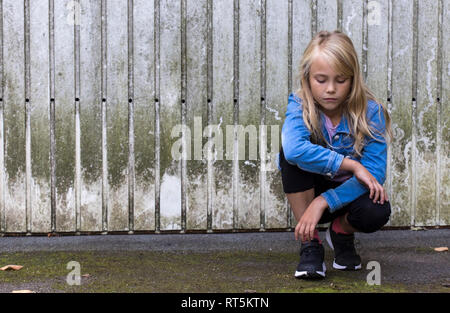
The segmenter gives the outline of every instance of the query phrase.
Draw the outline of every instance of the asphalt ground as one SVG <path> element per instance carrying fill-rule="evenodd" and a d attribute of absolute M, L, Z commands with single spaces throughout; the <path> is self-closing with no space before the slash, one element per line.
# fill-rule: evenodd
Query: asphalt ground
<path fill-rule="evenodd" d="M 0 261 L 7 264 L 0 265 L 15 264 L 15 258 L 19 260 L 31 260 L 38 255 L 42 263 L 46 263 L 46 255 L 58 258 L 59 253 L 67 253 L 76 258 L 77 254 L 88 253 L 114 258 L 115 262 L 128 262 L 127 268 L 134 266 L 127 258 L 131 259 L 138 255 L 158 258 L 159 255 L 173 256 L 160 259 L 159 270 L 177 260 L 176 256 L 181 256 L 180 262 L 186 259 L 185 267 L 189 269 L 189 264 L 204 266 L 214 257 L 218 257 L 215 262 L 222 273 L 226 271 L 241 266 L 243 273 L 254 272 L 252 277 L 237 273 L 234 278 L 239 282 L 238 291 L 250 290 L 276 292 L 301 292 L 306 290 L 304 286 L 297 290 L 293 286 L 299 281 L 292 277 L 298 262 L 299 242 L 295 241 L 293 232 L 259 232 L 253 233 L 175 234 L 68 236 L 44 237 L 0 237 Z M 450 239 L 450 229 L 430 229 L 417 231 L 409 230 L 384 230 L 370 234 L 356 233 L 356 248 L 362 259 L 362 270 L 345 274 L 345 279 L 353 279 L 360 282 L 365 280 L 372 268 L 366 267 L 369 262 L 375 261 L 380 264 L 382 284 L 405 287 L 407 291 L 420 292 L 434 291 L 443 292 L 450 292 L 450 252 L 438 252 L 433 249 L 439 247 L 449 247 Z M 20 281 L 14 281 L 14 273 L 3 274 L 0 270 L 0 292 L 8 292 L 19 289 L 33 289 L 37 292 L 66 292 L 66 289 L 56 289 L 52 286 L 55 281 L 46 276 L 36 282 L 29 276 L 23 276 Z M 286 290 L 256 284 L 266 261 L 275 278 L 282 274 L 281 281 L 286 282 Z M 193 284 L 188 290 L 175 289 L 161 282 L 151 288 L 147 281 L 146 289 L 122 289 L 118 287 L 118 291 L 131 292 L 135 290 L 152 292 L 159 291 L 204 292 L 200 285 Z M 329 292 L 329 286 L 334 287 L 334 278 L 342 278 L 332 266 L 333 252 L 324 242 L 326 255 L 327 277 L 324 281 Z M 231 263 L 221 268 L 221 262 L 227 262 L 228 255 Z M 82 292 L 95 292 L 96 288 L 90 289 L 78 290 Z M 320 231 L 319 235 L 325 243 L 325 232 Z M 253 256 L 259 263 L 253 262 L 245 256 Z M 197 261 L 190 263 L 189 256 L 195 256 Z M 213 291 L 231 291 L 228 289 L 210 289 Z M 170 280 L 172 276 L 168 275 L 160 280 Z M 192 273 L 185 278 L 188 283 L 192 276 Z M 56 279 L 61 283 L 63 275 Z M 157 286 L 167 286 L 165 288 L 159 290 Z M 7 276 L 2 283 L 2 274 Z M 98 258 L 99 263 L 106 262 Z M 209 272 L 204 267 L 203 272 Z M 254 265 L 259 268 L 255 271 Z M 320 286 L 324 286 L 323 280 Z"/>

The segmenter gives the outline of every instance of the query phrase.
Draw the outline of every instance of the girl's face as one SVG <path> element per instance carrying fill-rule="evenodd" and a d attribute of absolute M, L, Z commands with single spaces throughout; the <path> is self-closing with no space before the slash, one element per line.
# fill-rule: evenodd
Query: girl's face
<path fill-rule="evenodd" d="M 345 101 L 351 89 L 352 81 L 350 77 L 345 77 L 335 72 L 322 55 L 319 53 L 313 60 L 311 66 L 309 80 L 312 93 L 314 99 L 320 106 L 323 112 L 329 116 L 340 115 L 341 113 L 341 109 L 340 105 Z"/>

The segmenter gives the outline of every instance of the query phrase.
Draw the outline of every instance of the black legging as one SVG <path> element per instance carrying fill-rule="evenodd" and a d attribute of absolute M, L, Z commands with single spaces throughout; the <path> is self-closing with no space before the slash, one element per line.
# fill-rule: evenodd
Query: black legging
<path fill-rule="evenodd" d="M 361 232 L 368 233 L 374 232 L 378 230 L 388 222 L 391 212 L 390 202 L 384 202 L 384 204 L 374 203 L 369 197 L 369 191 L 352 202 L 332 213 L 327 210 L 325 210 L 318 224 L 328 223 L 332 221 L 337 217 L 343 215 L 348 212 L 347 219 L 351 226 Z M 305 171 L 294 165 L 289 164 L 284 157 L 283 149 L 281 147 L 280 154 L 280 161 L 283 189 L 285 193 L 293 193 L 305 191 L 314 188 L 315 197 L 329 189 L 337 187 L 343 183 L 329 180 L 325 176 Z"/>

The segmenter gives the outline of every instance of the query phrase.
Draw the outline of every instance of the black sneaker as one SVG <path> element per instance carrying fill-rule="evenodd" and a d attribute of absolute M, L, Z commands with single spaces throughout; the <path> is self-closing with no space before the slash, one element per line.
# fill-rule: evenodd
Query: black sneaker
<path fill-rule="evenodd" d="M 333 264 L 333 268 L 341 270 L 357 270 L 361 269 L 361 258 L 356 252 L 354 244 L 354 234 L 339 234 L 333 231 L 331 224 L 326 233 L 326 239 L 331 249 L 334 250 L 335 256 Z"/>
<path fill-rule="evenodd" d="M 321 278 L 325 277 L 326 268 L 324 261 L 324 250 L 323 245 L 319 243 L 317 239 L 314 239 L 309 242 L 305 242 L 301 244 L 300 253 L 300 262 L 297 267 L 295 274 L 295 278 Z"/>

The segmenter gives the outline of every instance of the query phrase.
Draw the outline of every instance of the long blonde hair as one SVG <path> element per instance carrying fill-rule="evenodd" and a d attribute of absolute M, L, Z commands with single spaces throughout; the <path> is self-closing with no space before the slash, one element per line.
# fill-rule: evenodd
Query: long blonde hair
<path fill-rule="evenodd" d="M 361 156 L 361 152 L 364 147 L 364 140 L 367 135 L 377 140 L 374 134 L 377 133 L 384 137 L 385 140 L 392 139 L 391 121 L 388 110 L 384 104 L 378 101 L 366 85 L 362 77 L 356 52 L 350 38 L 342 32 L 335 30 L 334 32 L 320 31 L 311 41 L 305 50 L 300 65 L 298 79 L 299 77 L 301 85 L 296 93 L 301 98 L 303 107 L 303 118 L 306 125 L 310 132 L 313 140 L 327 143 L 321 130 L 321 122 L 318 105 L 314 100 L 309 82 L 310 70 L 313 59 L 317 52 L 322 53 L 334 70 L 343 76 L 351 78 L 352 84 L 351 89 L 347 98 L 344 102 L 342 111 L 348 122 L 350 131 L 354 139 L 354 147 L 355 153 Z M 382 107 L 384 113 L 386 130 L 384 134 L 369 125 L 366 117 L 368 100 L 372 100 Z"/>

